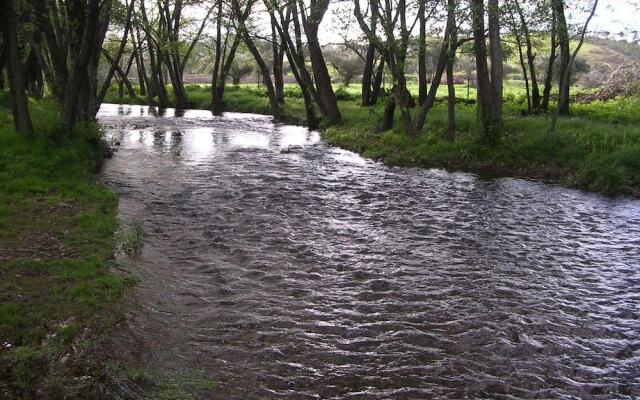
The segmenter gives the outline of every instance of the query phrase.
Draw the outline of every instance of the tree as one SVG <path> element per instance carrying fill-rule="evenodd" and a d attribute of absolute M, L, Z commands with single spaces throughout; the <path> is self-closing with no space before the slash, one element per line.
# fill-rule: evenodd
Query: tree
<path fill-rule="evenodd" d="M 211 81 L 212 111 L 215 115 L 222 112 L 224 107 L 223 102 L 224 93 L 227 77 L 231 72 L 233 79 L 233 83 L 237 85 L 244 74 L 244 68 L 239 68 L 240 64 L 235 62 L 236 53 L 241 42 L 241 36 L 233 33 L 232 25 L 228 22 L 233 16 L 233 11 L 224 9 L 222 0 L 217 0 L 215 51 L 215 55 Z M 245 14 L 242 15 L 243 20 L 247 18 L 247 13 L 249 9 L 245 9 Z M 247 73 L 251 73 L 253 69 L 251 67 Z"/>
<path fill-rule="evenodd" d="M 119 66 L 120 60 L 126 48 L 128 41 L 129 32 L 130 32 L 132 24 L 132 18 L 135 2 L 134 0 L 130 0 L 124 21 L 124 31 L 118 48 L 115 57 L 112 57 L 106 53 L 106 49 L 104 49 L 103 54 L 108 55 L 108 60 L 111 66 L 99 92 L 97 95 L 95 107 L 97 112 L 108 90 L 114 74 Z M 121 79 L 128 81 L 125 74 L 120 71 Z M 131 88 L 130 95 L 133 90 L 129 82 L 128 87 Z M 133 93 L 133 94 L 135 98 L 135 93 Z"/>
<path fill-rule="evenodd" d="M 19 50 L 17 34 L 18 30 L 18 19 L 16 13 L 16 0 L 3 0 L 1 10 L 3 17 L 3 39 L 4 49 L 7 59 L 7 68 L 12 104 L 12 108 L 15 130 L 22 133 L 29 134 L 34 133 L 29 110 L 23 73 L 23 67 Z"/>
<path fill-rule="evenodd" d="M 63 107 L 62 130 L 59 134 L 59 140 L 70 133 L 78 120 L 93 121 L 98 108 L 97 89 L 97 72 L 102 46 L 109 23 L 112 4 L 112 0 L 41 0 L 32 4 L 36 22 L 46 39 L 46 45 L 38 49 L 39 60 L 47 60 L 46 65 L 48 85 L 55 97 L 61 102 Z"/>
<path fill-rule="evenodd" d="M 586 33 L 590 22 L 594 16 L 598 5 L 598 0 L 594 0 L 590 13 L 586 20 L 580 33 L 580 38 L 578 44 L 570 57 L 568 64 L 564 70 L 564 74 L 561 78 L 561 85 L 568 84 L 570 80 L 570 75 L 571 67 L 575 60 L 584 42 Z M 561 86 L 558 102 L 558 106 L 553 116 L 549 131 L 551 133 L 555 132 L 558 118 L 562 113 L 562 104 L 568 104 L 568 99 L 569 93 L 567 87 L 564 91 Z"/>
<path fill-rule="evenodd" d="M 349 86 L 357 75 L 364 69 L 365 65 L 362 58 L 347 48 L 341 50 L 336 48 L 332 48 L 328 51 L 326 51 L 326 58 L 339 74 L 342 82 L 345 86 Z"/>
<path fill-rule="evenodd" d="M 558 105 L 560 115 L 569 115 L 570 74 L 570 70 L 569 65 L 571 60 L 569 31 L 565 15 L 565 7 L 564 0 L 551 0 L 552 5 L 555 18 L 559 47 L 560 45 L 560 56 L 559 75 L 561 78 L 559 84 L 559 88 L 560 96 L 563 100 Z"/>
<path fill-rule="evenodd" d="M 327 10 L 329 5 L 329 0 L 311 0 L 308 8 L 302 0 L 298 0 L 298 12 L 300 16 L 307 40 L 307 44 L 315 81 L 316 89 L 319 96 L 319 100 L 322 104 L 325 111 L 326 115 L 332 123 L 338 122 L 342 118 L 337 104 L 337 101 L 319 41 L 318 34 L 318 29 Z"/>
<path fill-rule="evenodd" d="M 501 41 L 499 32 L 500 26 L 498 0 L 489 0 L 488 18 L 489 22 L 489 39 L 491 51 L 490 55 L 492 68 L 490 72 L 487 60 L 488 53 L 485 38 L 485 27 L 484 23 L 485 11 L 484 0 L 471 0 L 472 17 L 473 21 L 474 49 L 476 63 L 477 85 L 477 98 L 478 114 L 482 127 L 482 136 L 485 143 L 495 144 L 499 141 L 502 129 L 502 67 L 503 63 Z"/>
<path fill-rule="evenodd" d="M 184 84 L 183 76 L 185 66 L 196 44 L 200 38 L 214 7 L 209 7 L 204 18 L 201 22 L 200 26 L 183 53 L 181 51 L 182 44 L 181 31 L 183 23 L 183 18 L 182 14 L 184 6 L 183 0 L 158 0 L 159 21 L 156 41 L 158 44 L 157 52 L 158 56 L 163 62 L 167 69 L 170 80 L 173 88 L 176 104 L 176 108 L 181 109 L 188 107 L 188 101 Z"/>
<path fill-rule="evenodd" d="M 241 81 L 245 76 L 249 76 L 255 70 L 252 64 L 247 62 L 243 62 L 236 59 L 232 62 L 230 70 L 230 76 L 232 77 L 232 81 L 233 85 L 239 85 Z"/>
<path fill-rule="evenodd" d="M 243 11 L 239 0 L 231 0 L 232 9 L 236 23 L 237 34 L 241 37 L 247 48 L 252 55 L 260 71 L 264 83 L 267 89 L 267 93 L 270 103 L 271 113 L 276 120 L 281 120 L 281 109 L 276 94 L 269 68 L 257 47 L 247 25 L 247 20 L 251 10 L 255 4 L 257 0 L 246 0 Z"/>

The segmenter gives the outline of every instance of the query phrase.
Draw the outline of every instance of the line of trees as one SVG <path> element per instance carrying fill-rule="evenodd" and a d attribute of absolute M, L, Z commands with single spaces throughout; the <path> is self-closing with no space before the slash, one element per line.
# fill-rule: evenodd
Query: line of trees
<path fill-rule="evenodd" d="M 63 107 L 61 138 L 68 134 L 77 122 L 93 120 L 114 79 L 123 93 L 125 87 L 130 96 L 138 96 L 130 78 L 134 69 L 140 92 L 149 105 L 168 106 L 172 100 L 177 108 L 189 107 L 184 78 L 185 70 L 193 55 L 203 46 L 210 49 L 211 109 L 215 114 L 224 111 L 224 91 L 230 76 L 235 84 L 241 71 L 236 59 L 241 48 L 250 54 L 266 90 L 272 115 L 278 120 L 283 114 L 285 62 L 301 91 L 309 126 L 317 127 L 321 119 L 335 124 L 343 118 L 329 71 L 331 65 L 350 81 L 355 75 L 362 76 L 361 104 L 367 107 L 386 101 L 379 127 L 381 131 L 392 129 L 397 112 L 405 134 L 415 136 L 421 132 L 435 103 L 439 86 L 446 81 L 450 122 L 445 137 L 455 141 L 455 86 L 454 65 L 463 53 L 470 60 L 468 74 L 475 70 L 478 118 L 482 136 L 487 143 L 497 144 L 502 134 L 502 115 L 505 50 L 513 46 L 517 51 L 526 90 L 528 112 L 536 114 L 549 113 L 555 76 L 559 77 L 557 115 L 567 115 L 570 110 L 570 87 L 572 68 L 599 1 L 542 0 L 353 0 L 347 4 L 344 19 L 354 22 L 342 44 L 356 55 L 348 62 L 322 45 L 319 29 L 333 7 L 328 0 L 4 0 L 1 9 L 3 25 L 0 58 L 0 71 L 7 70 L 16 130 L 28 133 L 32 131 L 27 96 L 42 97 L 46 93 L 55 97 Z M 416 99 L 408 89 L 409 58 L 417 58 L 418 94 Z M 567 22 L 567 10 L 578 5 L 585 8 L 584 24 L 574 27 Z M 385 74 L 390 82 L 388 93 L 383 97 Z M 435 47 L 429 66 L 427 48 Z M 354 41 L 354 27 L 360 32 Z"/>

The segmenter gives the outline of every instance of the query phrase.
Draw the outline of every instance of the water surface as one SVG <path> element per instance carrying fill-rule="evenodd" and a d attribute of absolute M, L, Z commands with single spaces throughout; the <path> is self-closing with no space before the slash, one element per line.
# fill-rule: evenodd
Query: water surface
<path fill-rule="evenodd" d="M 148 369 L 169 374 L 196 370 L 219 383 L 204 398 L 218 399 L 422 399 L 435 397 L 630 398 L 640 396 L 640 201 L 608 198 L 546 184 L 514 179 L 482 180 L 470 174 L 384 166 L 321 142 L 318 133 L 303 128 L 273 124 L 268 117 L 244 114 L 214 117 L 207 111 L 186 111 L 181 117 L 167 109 L 162 117 L 146 107 L 103 105 L 99 116 L 111 140 L 120 143 L 119 150 L 104 168 L 104 178 L 121 196 L 121 215 L 141 220 L 145 235 L 142 251 L 129 267 L 141 279 L 135 297 L 142 307 L 131 315 L 122 336 L 133 340 L 132 356 Z"/>

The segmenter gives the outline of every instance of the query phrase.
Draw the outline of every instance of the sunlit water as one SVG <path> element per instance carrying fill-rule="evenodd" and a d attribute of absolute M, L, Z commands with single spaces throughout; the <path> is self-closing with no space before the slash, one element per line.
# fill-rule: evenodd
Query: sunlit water
<path fill-rule="evenodd" d="M 99 115 L 110 140 L 120 143 L 119 150 L 104 168 L 104 178 L 121 196 L 121 214 L 142 221 L 145 245 L 130 267 L 141 279 L 135 295 L 143 307 L 132 313 L 122 335 L 136 344 L 130 349 L 132 356 L 148 369 L 170 374 L 195 370 L 219 383 L 204 398 L 219 399 L 421 399 L 439 397 L 633 398 L 640 395 L 640 201 L 611 199 L 551 185 L 515 179 L 482 180 L 473 175 L 421 169 L 390 168 L 322 143 L 318 134 L 299 127 L 273 125 L 268 117 L 240 114 L 213 117 L 207 111 L 188 111 L 180 118 L 170 109 L 160 118 L 145 107 L 104 105 Z"/>

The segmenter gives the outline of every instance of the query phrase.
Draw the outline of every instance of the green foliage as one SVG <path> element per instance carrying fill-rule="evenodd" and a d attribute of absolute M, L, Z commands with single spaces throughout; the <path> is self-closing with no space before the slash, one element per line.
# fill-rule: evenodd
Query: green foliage
<path fill-rule="evenodd" d="M 571 110 L 573 115 L 584 117 L 592 120 L 603 121 L 612 123 L 631 124 L 640 124 L 640 97 L 620 97 L 612 100 L 604 101 L 599 100 L 588 103 L 583 103 L 573 104 Z"/>
<path fill-rule="evenodd" d="M 100 166 L 104 152 L 101 133 L 96 125 L 79 124 L 62 144 L 53 139 L 59 129 L 59 106 L 52 101 L 44 100 L 30 104 L 36 133 L 29 137 L 13 132 L 9 109 L 0 108 L 0 250 L 9 257 L 0 263 L 0 337 L 10 345 L 9 350 L 0 352 L 0 378 L 8 373 L 12 389 L 28 398 L 33 396 L 36 390 L 50 380 L 48 371 L 54 367 L 59 380 L 64 380 L 63 375 L 73 382 L 72 373 L 56 364 L 69 346 L 78 346 L 77 333 L 95 326 L 109 327 L 116 315 L 112 310 L 133 279 L 110 272 L 115 245 L 117 197 L 98 182 L 93 172 Z M 83 335 L 83 341 L 91 340 L 92 335 Z M 5 104 L 5 97 L 0 95 L 0 104 Z M 55 387 L 68 387 L 59 381 Z"/>
<path fill-rule="evenodd" d="M 42 350 L 27 346 L 23 346 L 13 349 L 5 358 L 11 365 L 10 379 L 12 384 L 24 392 L 28 392 L 30 387 L 40 376 L 46 372 L 46 355 Z"/>
<path fill-rule="evenodd" d="M 212 390 L 215 386 L 215 382 L 202 376 L 201 374 L 193 372 L 176 375 L 163 383 L 146 398 L 150 400 L 194 400 L 198 398 L 198 393 L 207 390 Z"/>

